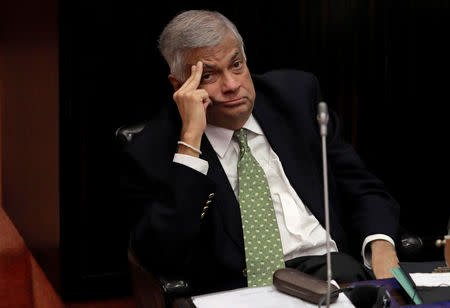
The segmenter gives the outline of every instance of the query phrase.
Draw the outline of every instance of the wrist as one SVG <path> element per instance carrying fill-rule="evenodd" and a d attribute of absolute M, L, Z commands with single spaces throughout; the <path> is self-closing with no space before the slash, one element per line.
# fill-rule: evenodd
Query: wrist
<path fill-rule="evenodd" d="M 378 239 L 371 242 L 370 245 L 372 252 L 377 251 L 383 251 L 390 250 L 395 251 L 395 249 L 393 245 L 388 241 L 382 239 Z"/>
<path fill-rule="evenodd" d="M 180 140 L 178 143 L 177 153 L 182 154 L 189 155 L 194 157 L 198 157 L 201 153 L 200 149 L 201 143 L 202 134 L 182 133 L 181 136 Z"/>
<path fill-rule="evenodd" d="M 372 259 L 377 258 L 381 258 L 385 259 L 385 258 L 397 263 L 398 263 L 398 258 L 396 253 L 395 248 L 390 242 L 383 240 L 376 240 L 371 243 Z"/>
<path fill-rule="evenodd" d="M 199 155 L 203 154 L 202 153 L 199 148 L 194 147 L 187 143 L 182 141 L 178 141 L 178 144 L 187 148 L 191 150 L 192 150 Z M 183 150 L 183 148 L 182 148 L 178 150 L 178 152 L 182 151 L 186 152 L 187 150 L 188 149 Z M 191 151 L 187 152 L 190 153 L 190 152 Z"/>
<path fill-rule="evenodd" d="M 183 132 L 183 130 L 180 137 L 180 141 L 184 142 L 195 148 L 200 149 L 203 132 L 199 133 L 187 132 Z"/>
<path fill-rule="evenodd" d="M 183 145 L 178 145 L 177 153 L 179 154 L 183 154 L 195 157 L 199 157 L 199 153 L 190 148 L 187 147 Z"/>

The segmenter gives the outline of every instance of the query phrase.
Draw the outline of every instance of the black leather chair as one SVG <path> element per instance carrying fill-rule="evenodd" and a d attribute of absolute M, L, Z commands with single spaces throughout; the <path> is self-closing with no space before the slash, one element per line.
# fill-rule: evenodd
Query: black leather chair
<path fill-rule="evenodd" d="M 156 277 L 143 267 L 130 247 L 128 253 L 130 267 L 133 283 L 133 287 L 138 307 L 170 307 L 177 298 L 190 296 L 190 292 L 188 282 L 181 280 L 169 280 L 162 277 Z M 401 227 L 396 243 L 396 248 L 400 261 L 406 262 L 409 261 L 419 261 L 423 259 L 429 249 L 437 249 L 434 244 L 438 237 L 425 239 L 409 232 Z M 131 141 L 135 135 L 139 133 L 145 126 L 144 121 L 136 124 L 121 127 L 116 130 L 116 139 L 119 145 L 123 147 Z"/>
<path fill-rule="evenodd" d="M 141 263 L 129 244 L 128 251 L 128 258 L 132 281 L 135 301 L 138 308 L 143 308 L 154 307 L 156 308 L 171 307 L 178 298 L 183 298 L 190 297 L 190 291 L 189 286 L 185 280 L 178 280 L 168 279 L 162 276 L 156 276 L 149 272 Z M 136 123 L 136 124 L 119 127 L 116 131 L 115 136 L 120 149 L 132 141 L 133 137 L 141 131 L 145 127 L 145 122 Z"/>

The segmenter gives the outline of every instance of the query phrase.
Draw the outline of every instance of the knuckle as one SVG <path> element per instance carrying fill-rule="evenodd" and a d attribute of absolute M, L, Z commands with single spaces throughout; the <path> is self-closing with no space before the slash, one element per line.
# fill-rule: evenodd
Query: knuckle
<path fill-rule="evenodd" d="M 195 92 L 191 92 L 187 94 L 188 98 L 192 100 L 196 99 L 197 97 L 196 93 Z"/>

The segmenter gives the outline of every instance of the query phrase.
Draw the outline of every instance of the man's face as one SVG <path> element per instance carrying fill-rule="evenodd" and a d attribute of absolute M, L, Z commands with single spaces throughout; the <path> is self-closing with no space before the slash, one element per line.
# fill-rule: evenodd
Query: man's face
<path fill-rule="evenodd" d="M 213 47 L 208 47 L 195 49 L 190 55 L 187 62 L 189 68 L 202 60 L 203 66 L 202 78 L 199 87 L 207 91 L 212 103 L 207 109 L 207 122 L 212 125 L 223 127 L 235 130 L 241 128 L 251 114 L 256 96 L 254 86 L 249 71 L 238 43 L 233 34 L 229 33 L 224 38 L 221 43 Z"/>

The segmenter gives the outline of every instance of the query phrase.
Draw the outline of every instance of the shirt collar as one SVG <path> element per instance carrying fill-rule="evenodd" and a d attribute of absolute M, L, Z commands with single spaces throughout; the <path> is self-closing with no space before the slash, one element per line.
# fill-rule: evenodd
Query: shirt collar
<path fill-rule="evenodd" d="M 206 128 L 205 133 L 208 139 L 216 153 L 222 158 L 223 158 L 230 144 L 234 131 L 226 128 L 220 127 L 215 126 L 208 124 Z M 252 132 L 258 135 L 263 135 L 263 132 L 260 126 L 257 122 L 252 113 L 249 118 L 246 122 L 243 127 Z"/>

